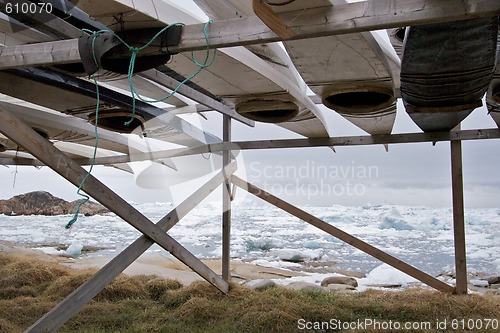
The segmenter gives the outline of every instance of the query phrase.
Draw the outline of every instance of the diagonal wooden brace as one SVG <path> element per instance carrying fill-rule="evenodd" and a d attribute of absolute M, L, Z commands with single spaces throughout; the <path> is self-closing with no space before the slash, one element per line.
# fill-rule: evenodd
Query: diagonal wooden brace
<path fill-rule="evenodd" d="M 398 259 L 363 241 L 331 225 L 304 211 L 249 183 L 236 176 L 232 175 L 231 181 L 239 187 L 269 203 L 324 231 L 337 238 L 384 262 L 424 283 L 440 291 L 444 292 L 453 293 L 455 288 Z"/>
<path fill-rule="evenodd" d="M 285 40 L 289 39 L 295 36 L 295 34 L 291 28 L 283 22 L 279 15 L 275 12 L 273 10 L 267 3 L 262 0 L 253 0 L 252 5 L 254 13 L 275 33 L 282 39 Z"/>
<path fill-rule="evenodd" d="M 152 223 L 151 221 L 122 198 L 94 177 L 90 175 L 81 189 L 91 196 L 159 245 L 180 260 L 225 294 L 229 289 L 229 284 L 219 276 L 160 228 Z M 88 172 L 42 137 L 30 127 L 9 112 L 0 107 L 0 132 L 24 148 L 37 158 L 77 187 Z"/>
<path fill-rule="evenodd" d="M 55 331 L 74 315 L 104 288 L 131 264 L 154 243 L 151 239 L 145 236 L 141 236 L 94 275 L 30 327 L 26 332 L 51 332 Z M 159 221 L 156 225 L 166 232 L 170 229 L 227 179 L 236 169 L 236 163 L 232 163 L 202 186 Z"/>

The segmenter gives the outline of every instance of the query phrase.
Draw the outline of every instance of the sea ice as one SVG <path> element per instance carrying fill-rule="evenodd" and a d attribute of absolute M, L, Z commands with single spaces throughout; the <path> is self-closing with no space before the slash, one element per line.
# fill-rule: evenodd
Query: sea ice
<path fill-rule="evenodd" d="M 416 279 L 400 271 L 389 265 L 384 263 L 379 266 L 375 268 L 369 273 L 368 273 L 367 277 L 359 280 L 360 284 L 367 285 L 386 284 L 403 285 L 414 282 L 419 282 Z"/>
<path fill-rule="evenodd" d="M 83 245 L 79 243 L 72 243 L 66 250 L 66 255 L 73 256 L 77 256 L 81 254 L 82 253 Z"/>

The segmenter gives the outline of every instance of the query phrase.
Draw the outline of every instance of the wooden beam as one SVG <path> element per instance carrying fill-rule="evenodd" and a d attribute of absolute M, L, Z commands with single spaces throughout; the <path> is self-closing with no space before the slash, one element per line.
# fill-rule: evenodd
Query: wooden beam
<path fill-rule="evenodd" d="M 290 27 L 295 33 L 294 39 L 301 39 L 358 32 L 459 20 L 481 17 L 490 17 L 500 14 L 500 2 L 496 0 L 463 0 L 458 2 L 454 0 L 372 0 L 366 1 L 325 7 L 285 13 L 280 16 Z M 273 42 L 282 40 L 257 17 L 251 17 L 213 22 L 208 29 L 208 36 L 211 48 L 217 48 Z M 78 39 L 65 41 L 57 47 L 45 46 L 34 44 L 15 47 L 5 47 L 0 55 L 0 69 L 24 66 L 33 66 L 63 63 L 80 62 L 78 51 Z M 183 31 L 179 45 L 169 47 L 167 52 L 176 53 L 206 49 L 206 42 L 203 32 L 204 24 L 195 24 L 183 27 Z M 53 50 L 52 54 L 47 54 L 47 48 Z M 17 55 L 16 59 L 2 59 Z"/>
<path fill-rule="evenodd" d="M 324 138 L 269 140 L 236 141 L 229 143 L 221 143 L 204 145 L 196 147 L 172 149 L 148 153 L 135 153 L 132 155 L 128 155 L 113 157 L 96 158 L 96 164 L 113 164 L 130 162 L 132 159 L 135 161 L 167 158 L 199 154 L 220 152 L 226 150 L 249 150 L 291 148 L 330 147 L 358 146 L 392 144 L 415 143 L 451 141 L 462 140 L 460 141 L 475 140 L 500 139 L 500 129 L 486 129 L 466 130 L 446 132 L 413 133 L 378 135 L 352 136 Z M 78 159 L 77 161 L 83 165 L 90 163 L 90 159 Z"/>
<path fill-rule="evenodd" d="M 222 194 L 222 266 L 222 278 L 227 281 L 231 280 L 230 267 L 230 252 L 231 218 L 231 185 L 229 177 L 227 177 L 224 183 Z M 223 116 L 223 142 L 231 142 L 231 118 L 228 116 Z M 224 151 L 222 156 L 223 160 L 223 166 L 225 167 L 231 163 L 231 151 Z"/>
<path fill-rule="evenodd" d="M 295 35 L 292 39 L 302 39 L 375 30 L 460 20 L 478 17 L 490 17 L 500 14 L 500 3 L 496 0 L 465 0 L 461 1 L 451 0 L 370 0 L 359 2 L 332 6 L 328 8 L 323 7 L 296 11 L 280 14 L 281 19 L 294 31 Z M 282 40 L 256 16 L 246 18 L 218 21 L 211 24 L 208 30 L 211 47 L 215 48 L 273 42 Z M 174 47 L 169 47 L 170 52 L 182 52 L 194 50 L 202 50 L 205 46 L 205 37 L 199 33 L 201 26 L 193 25 L 184 27 L 183 35 L 180 44 Z"/>
<path fill-rule="evenodd" d="M 224 293 L 228 293 L 229 285 L 209 268 L 170 236 L 164 233 L 159 227 L 154 225 L 151 221 L 122 198 L 91 175 L 87 176 L 87 171 L 80 166 L 42 137 L 30 127 L 7 111 L 0 107 L 0 132 L 24 148 L 30 153 L 76 186 L 80 186 L 82 179 L 87 178 L 81 189 L 91 196 L 142 233 L 150 238 Z"/>
<path fill-rule="evenodd" d="M 131 264 L 154 243 L 151 239 L 143 235 L 140 237 L 102 268 L 93 276 L 58 304 L 29 328 L 26 332 L 51 332 L 55 331 L 59 328 L 70 318 L 74 315 L 106 286 Z M 233 174 L 236 169 L 235 164 L 231 164 L 224 171 L 219 173 L 197 190 L 159 221 L 156 225 L 166 232 L 184 217 L 203 200 L 218 187 L 222 184 L 227 176 Z"/>
<path fill-rule="evenodd" d="M 289 39 L 295 36 L 295 34 L 288 25 L 284 23 L 280 16 L 266 3 L 262 0 L 253 0 L 252 3 L 253 10 L 256 15 L 277 35 L 284 40 Z"/>
<path fill-rule="evenodd" d="M 466 253 L 465 230 L 464 207 L 463 179 L 462 170 L 462 148 L 461 141 L 453 141 L 450 143 L 451 147 L 451 162 L 452 184 L 453 208 L 454 243 L 455 257 L 456 288 L 455 293 L 459 295 L 464 295 L 468 293 L 467 280 Z"/>
<path fill-rule="evenodd" d="M 429 142 L 434 143 L 444 141 L 467 140 L 492 139 L 500 139 L 500 129 L 495 128 L 493 129 L 485 129 L 439 132 L 390 134 L 382 135 L 349 136 L 341 137 L 300 139 L 251 141 L 240 142 L 236 141 L 232 144 L 238 146 L 240 150 L 262 149 L 291 148 L 322 147 L 333 147 L 376 145 L 390 144 L 417 143 Z M 217 151 L 216 147 L 209 147 L 213 151 Z"/>
<path fill-rule="evenodd" d="M 353 136 L 325 138 L 295 139 L 270 140 L 237 141 L 229 143 L 208 144 L 196 147 L 172 149 L 148 153 L 135 153 L 128 155 L 96 158 L 95 165 L 109 165 L 114 164 L 127 163 L 132 161 L 151 160 L 207 153 L 213 152 L 214 153 L 221 152 L 225 150 L 249 150 L 291 148 L 329 147 L 358 146 L 388 144 L 419 143 L 423 143 L 428 142 L 432 143 L 448 141 L 462 141 L 477 140 L 500 139 L 500 129 L 495 128 L 493 129 L 485 129 L 465 130 L 446 132 L 416 133 L 408 133 L 400 134 Z M 92 159 L 84 158 L 73 159 L 77 163 L 81 165 L 91 165 Z"/>
<path fill-rule="evenodd" d="M 78 45 L 78 39 L 71 39 L 67 40 L 30 44 L 0 47 L 0 69 L 6 69 L 22 67 L 33 67 L 47 65 L 53 65 L 73 63 L 80 63 L 81 61 Z"/>
<path fill-rule="evenodd" d="M 314 226 L 372 256 L 382 261 L 426 284 L 440 291 L 451 293 L 454 292 L 455 288 L 398 259 L 339 229 L 302 210 L 251 184 L 234 175 L 232 175 L 232 182 L 237 186 L 243 189 L 269 203 Z"/>

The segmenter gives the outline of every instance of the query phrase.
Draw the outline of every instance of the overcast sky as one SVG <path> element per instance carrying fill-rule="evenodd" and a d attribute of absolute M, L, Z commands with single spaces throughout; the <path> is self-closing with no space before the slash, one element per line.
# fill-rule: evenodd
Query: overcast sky
<path fill-rule="evenodd" d="M 450 142 L 441 142 L 434 146 L 430 143 L 391 145 L 387 153 L 382 146 L 348 147 L 337 148 L 335 154 L 328 148 L 287 149 L 260 151 L 248 151 L 240 154 L 238 174 L 294 203 L 329 206 L 334 204 L 353 205 L 376 204 L 391 204 L 451 207 Z M 499 140 L 463 142 L 465 202 L 467 207 L 500 207 L 500 182 L 497 176 L 500 163 Z M 32 167 L 0 167 L 1 199 L 9 198 L 14 195 L 36 190 L 45 190 L 68 200 L 78 199 L 75 187 L 46 167 L 38 170 Z M 133 175 L 107 167 L 95 167 L 93 174 L 127 200 L 137 202 L 164 202 L 172 200 L 177 201 L 185 195 L 180 189 L 192 189 L 192 185 L 158 190 L 140 188 L 137 184 Z M 259 124 L 252 129 L 233 120 L 233 141 L 300 137 L 275 125 Z M 328 108 L 323 108 L 326 113 L 329 127 L 333 136 L 360 135 L 366 134 Z M 484 106 L 473 112 L 462 124 L 464 129 L 496 127 L 494 123 L 487 114 Z M 400 103 L 393 133 L 420 132 Z M 202 127 L 221 136 L 221 116 L 215 113 L 209 113 L 209 121 L 201 120 Z M 238 197 L 243 198 L 243 191 L 238 191 Z"/>

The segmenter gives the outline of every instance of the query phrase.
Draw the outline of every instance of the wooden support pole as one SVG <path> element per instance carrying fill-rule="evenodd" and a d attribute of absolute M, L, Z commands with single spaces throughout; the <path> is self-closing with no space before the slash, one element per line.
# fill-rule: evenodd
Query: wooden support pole
<path fill-rule="evenodd" d="M 286 23 L 295 34 L 292 39 L 302 39 L 375 30 L 476 18 L 496 16 L 500 13 L 500 3 L 496 0 L 463 0 L 459 2 L 455 0 L 371 0 L 326 7 L 308 9 L 304 14 L 302 10 L 280 14 L 281 20 Z M 208 36 L 211 48 L 217 48 L 275 42 L 282 40 L 256 16 L 244 18 L 227 20 L 213 22 L 208 28 Z M 0 69 L 4 69 L 23 66 L 33 66 L 63 63 L 81 62 L 78 52 L 78 39 L 74 39 L 61 42 L 59 47 L 53 48 L 53 52 L 48 52 L 52 47 L 43 45 L 53 43 L 33 44 L 0 48 Z M 168 51 L 172 53 L 179 53 L 206 49 L 206 40 L 203 32 L 204 24 L 195 24 L 184 27 L 180 43 L 176 46 L 169 46 Z"/>
<path fill-rule="evenodd" d="M 76 313 L 131 264 L 154 243 L 151 239 L 143 235 L 140 237 L 102 268 L 93 276 L 58 304 L 29 328 L 26 332 L 54 332 Z M 214 190 L 224 182 L 227 174 L 232 174 L 236 169 L 235 165 L 233 164 L 228 166 L 225 170 L 219 173 L 196 191 L 158 222 L 157 226 L 166 232 L 170 229 Z"/>
<path fill-rule="evenodd" d="M 225 281 L 229 281 L 231 279 L 230 268 L 230 245 L 231 223 L 231 183 L 228 175 L 224 183 L 222 194 L 222 266 L 222 277 Z M 231 142 L 231 119 L 229 116 L 223 115 L 223 142 Z M 223 167 L 231 163 L 231 151 L 228 150 L 223 152 Z"/>
<path fill-rule="evenodd" d="M 28 151 L 34 156 L 76 186 L 80 186 L 82 179 L 87 178 L 81 189 L 91 196 L 142 233 L 150 238 L 223 292 L 227 293 L 229 289 L 229 284 L 219 276 L 171 237 L 164 232 L 122 198 L 91 175 L 87 177 L 88 172 L 42 137 L 30 127 L 7 111 L 0 107 L 0 132 Z"/>
<path fill-rule="evenodd" d="M 238 177 L 233 175 L 232 182 L 237 186 L 243 189 L 269 203 L 293 215 L 343 241 L 376 258 L 411 276 L 420 281 L 440 291 L 444 292 L 453 293 L 455 288 L 402 261 L 337 228 L 302 210 L 247 182 Z"/>
<path fill-rule="evenodd" d="M 452 184 L 453 206 L 454 245 L 455 251 L 455 260 L 456 288 L 455 293 L 459 295 L 467 294 L 468 290 L 467 285 L 466 249 L 465 234 L 464 207 L 463 179 L 462 170 L 462 146 L 461 141 L 453 141 L 450 143 L 451 147 L 451 162 Z"/>

